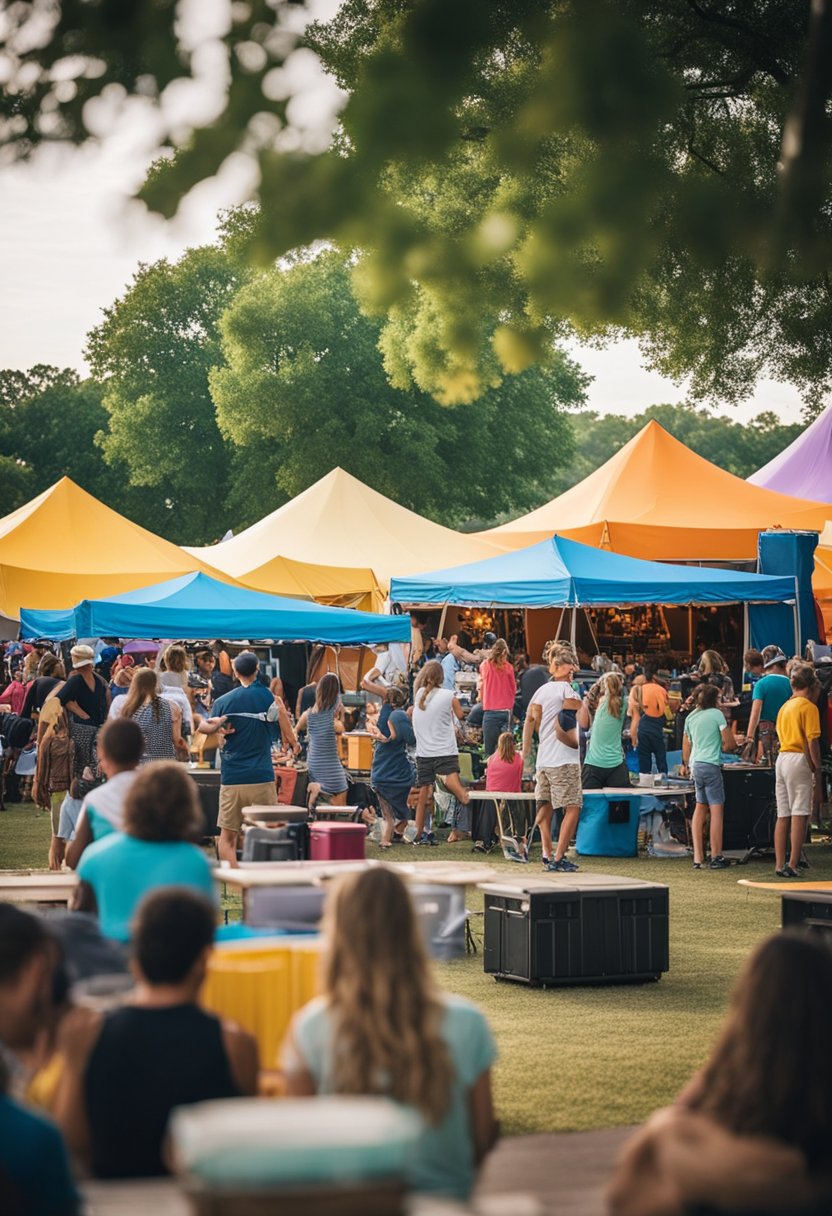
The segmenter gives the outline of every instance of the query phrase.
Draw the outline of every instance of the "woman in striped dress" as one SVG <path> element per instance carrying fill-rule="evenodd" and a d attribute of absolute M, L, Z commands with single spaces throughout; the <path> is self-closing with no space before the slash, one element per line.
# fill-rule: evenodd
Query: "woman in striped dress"
<path fill-rule="evenodd" d="M 308 731 L 308 752 L 307 757 L 309 784 L 309 803 L 313 805 L 319 792 L 325 794 L 332 804 L 345 804 L 348 785 L 347 775 L 339 759 L 337 737 L 343 730 L 343 723 L 335 716 L 338 708 L 340 690 L 339 681 L 333 673 L 327 673 L 317 682 L 315 702 L 311 709 L 303 713 L 297 724 L 296 732 Z"/>
<path fill-rule="evenodd" d="M 128 693 L 122 699 L 121 716 L 132 718 L 141 728 L 146 743 L 140 765 L 160 760 L 175 760 L 179 751 L 187 759 L 188 748 L 181 734 L 182 716 L 178 706 L 159 695 L 156 671 L 143 667 L 137 671 Z"/>

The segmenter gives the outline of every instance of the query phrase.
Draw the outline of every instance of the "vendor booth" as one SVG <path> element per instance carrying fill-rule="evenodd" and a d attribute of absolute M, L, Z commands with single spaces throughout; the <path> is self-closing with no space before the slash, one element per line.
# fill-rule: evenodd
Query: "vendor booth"
<path fill-rule="evenodd" d="M 511 522 L 478 534 L 479 538 L 507 549 L 523 548 L 554 533 L 615 552 L 651 560 L 748 563 L 756 562 L 758 533 L 769 528 L 821 531 L 829 514 L 829 506 L 750 484 L 700 457 L 668 433 L 653 420 L 597 470 L 552 501 Z"/>
<path fill-rule="evenodd" d="M 744 606 L 753 603 L 780 603 L 795 607 L 796 594 L 794 578 L 757 575 L 723 569 L 706 569 L 639 560 L 602 550 L 557 535 L 535 545 L 480 562 L 391 581 L 391 598 L 407 606 L 460 606 L 464 609 L 521 610 L 525 617 L 526 650 L 536 658 L 545 639 L 566 635 L 591 655 L 605 650 L 612 660 L 639 661 L 651 650 L 678 659 L 678 667 L 692 658 L 702 612 L 729 606 L 742 634 Z M 447 608 L 445 630 L 450 628 Z"/>
<path fill-rule="evenodd" d="M 195 557 L 212 565 L 246 585 L 262 591 L 283 594 L 284 559 L 319 565 L 322 574 L 314 598 L 379 610 L 392 577 L 428 566 L 440 558 L 450 563 L 476 560 L 500 552 L 500 546 L 441 526 L 396 503 L 338 467 L 295 498 L 244 531 L 219 545 L 186 550 Z"/>

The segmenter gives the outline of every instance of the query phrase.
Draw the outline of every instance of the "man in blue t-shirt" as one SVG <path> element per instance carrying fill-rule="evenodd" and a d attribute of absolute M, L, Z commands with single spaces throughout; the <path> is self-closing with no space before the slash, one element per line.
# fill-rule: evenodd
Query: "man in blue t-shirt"
<path fill-rule="evenodd" d="M 778 646 L 766 646 L 762 652 L 765 675 L 755 683 L 752 692 L 752 702 L 747 735 L 748 740 L 757 740 L 757 759 L 765 759 L 767 763 L 773 763 L 779 750 L 775 726 L 779 710 L 791 698 L 792 692 L 790 681 L 786 673 L 787 657 Z"/>
<path fill-rule="evenodd" d="M 282 701 L 277 701 L 271 691 L 257 681 L 259 663 L 255 653 L 244 651 L 234 660 L 234 670 L 240 686 L 216 699 L 211 707 L 215 716 L 201 722 L 197 730 L 205 734 L 220 732 L 224 738 L 221 756 L 221 778 L 218 823 L 220 834 L 218 849 L 220 860 L 236 867 L 238 837 L 242 827 L 243 810 L 252 805 L 276 805 L 278 800 L 271 752 L 272 744 L 281 738 L 297 752 L 298 744 L 292 725 Z"/>

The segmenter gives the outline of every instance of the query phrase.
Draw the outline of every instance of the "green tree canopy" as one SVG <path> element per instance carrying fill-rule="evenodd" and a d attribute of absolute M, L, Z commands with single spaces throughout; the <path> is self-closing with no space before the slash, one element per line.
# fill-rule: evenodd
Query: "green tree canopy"
<path fill-rule="evenodd" d="M 477 405 L 448 410 L 416 387 L 400 391 L 388 383 L 378 347 L 380 324 L 361 313 L 352 289 L 349 265 L 342 255 L 330 250 L 312 259 L 263 273 L 239 291 L 220 323 L 224 363 L 211 372 L 210 383 L 220 429 L 249 462 L 271 470 L 284 497 L 294 496 L 338 464 L 410 508 L 451 525 L 477 515 L 488 518 L 512 508 L 525 509 L 548 495 L 559 463 L 570 456 L 572 436 L 562 408 L 581 403 L 586 379 L 569 360 L 556 355 L 545 370 L 532 369 L 487 393 Z"/>
<path fill-rule="evenodd" d="M 88 337 L 87 356 L 94 376 L 102 383 L 108 424 L 99 438 L 107 461 L 125 466 L 132 486 L 141 487 L 155 500 L 154 527 L 180 543 L 195 543 L 213 536 L 213 520 L 227 493 L 229 454 L 218 430 L 208 384 L 208 373 L 219 358 L 217 323 L 246 275 L 221 244 L 187 251 L 176 263 L 164 260 L 140 268 L 124 295 L 104 311 L 104 320 Z"/>
<path fill-rule="evenodd" d="M 178 140 L 167 134 L 177 153 L 168 170 L 154 173 L 143 191 L 148 203 L 170 215 L 187 189 L 217 171 L 231 153 L 243 148 L 259 160 L 261 210 L 251 249 L 266 262 L 322 237 L 363 253 L 357 276 L 363 305 L 387 320 L 383 340 L 389 373 L 399 387 L 411 382 L 446 402 L 468 402 L 509 373 L 553 356 L 552 337 L 570 328 L 584 335 L 636 334 L 656 366 L 674 376 L 691 373 L 694 397 L 739 400 L 763 372 L 797 383 L 814 404 L 829 386 L 832 363 L 832 242 L 831 1 L 823 0 L 570 0 L 346 0 L 332 20 L 309 31 L 307 40 L 349 95 L 335 145 L 319 153 L 290 132 L 287 75 L 279 70 L 295 46 L 289 0 L 231 5 L 225 45 L 230 79 L 224 110 Z M 26 155 L 46 138 L 86 139 L 87 104 L 105 91 L 158 99 L 171 79 L 191 74 L 194 63 L 178 36 L 173 0 L 149 6 L 120 0 L 40 0 L 10 6 L 0 38 L 7 98 L 0 139 L 11 154 Z"/>

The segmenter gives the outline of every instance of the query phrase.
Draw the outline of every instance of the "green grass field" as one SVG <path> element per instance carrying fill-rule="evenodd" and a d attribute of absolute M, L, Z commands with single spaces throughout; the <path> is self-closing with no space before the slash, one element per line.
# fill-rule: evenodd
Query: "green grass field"
<path fill-rule="evenodd" d="M 759 939 L 779 928 L 780 902 L 773 893 L 747 891 L 737 885 L 737 878 L 773 879 L 773 868 L 766 860 L 721 872 L 694 871 L 689 862 L 641 857 L 627 860 L 578 859 L 584 871 L 649 879 L 670 886 L 670 972 L 655 985 L 537 990 L 511 983 L 498 983 L 483 974 L 481 953 L 436 968 L 442 985 L 477 1002 L 488 1014 L 501 1054 L 495 1073 L 496 1101 L 507 1132 L 596 1129 L 643 1120 L 653 1109 L 668 1102 L 705 1058 L 724 1015 L 731 986 L 746 955 Z M 0 869 L 44 868 L 49 840 L 49 816 L 29 806 L 15 807 L 0 816 Z M 500 870 L 518 870 L 495 855 L 484 859 L 462 844 L 426 850 L 402 846 L 392 851 L 392 860 L 431 859 L 486 860 Z M 812 879 L 832 879 L 832 847 L 822 842 L 809 847 Z M 239 903 L 230 899 L 225 906 L 231 919 L 239 914 Z M 370 843 L 367 853 L 380 858 L 382 852 Z M 481 896 L 473 894 L 471 907 L 481 907 Z M 533 864 L 528 873 L 534 877 L 540 870 Z"/>

